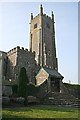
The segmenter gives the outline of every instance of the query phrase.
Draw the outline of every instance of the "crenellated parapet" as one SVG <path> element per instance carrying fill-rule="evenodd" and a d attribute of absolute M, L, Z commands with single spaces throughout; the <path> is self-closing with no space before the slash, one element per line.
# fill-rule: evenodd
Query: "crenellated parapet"
<path fill-rule="evenodd" d="M 37 19 L 40 15 L 39 13 L 37 16 L 33 17 L 32 21 L 33 20 L 34 22 L 36 18 Z M 53 18 L 45 14 L 43 14 L 43 16 L 49 18 L 51 20 Z"/>
<path fill-rule="evenodd" d="M 45 14 L 42 16 L 44 16 L 50 19 L 50 20 L 53 19 L 49 16 Z"/>
<path fill-rule="evenodd" d="M 34 51 L 32 52 L 28 50 L 29 49 L 22 47 L 18 46 L 14 48 L 7 52 L 7 56 L 9 56 L 17 52 L 21 52 L 30 53 L 34 54 L 35 52 Z"/>
<path fill-rule="evenodd" d="M 43 67 L 50 68 L 50 69 L 54 69 L 54 67 L 49 65 L 43 65 Z"/>
<path fill-rule="evenodd" d="M 32 19 L 35 19 L 41 15 L 39 14 Z"/>
<path fill-rule="evenodd" d="M 16 48 L 16 47 L 7 52 L 7 56 L 9 56 L 17 51 Z"/>

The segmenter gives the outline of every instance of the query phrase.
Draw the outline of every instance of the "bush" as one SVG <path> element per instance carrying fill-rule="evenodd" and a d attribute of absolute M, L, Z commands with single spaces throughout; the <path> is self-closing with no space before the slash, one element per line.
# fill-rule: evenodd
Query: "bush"
<path fill-rule="evenodd" d="M 9 99 L 11 100 L 10 101 L 13 103 L 18 103 L 23 104 L 24 102 L 24 98 L 22 97 L 13 97 Z"/>
<path fill-rule="evenodd" d="M 20 70 L 19 79 L 18 92 L 18 96 L 20 97 L 24 97 L 25 98 L 24 105 L 27 105 L 28 103 L 27 98 L 28 94 L 27 89 L 27 83 L 29 82 L 28 79 L 26 72 L 26 70 L 23 66 Z"/>
<path fill-rule="evenodd" d="M 18 91 L 18 95 L 21 97 L 26 97 L 27 95 L 27 88 L 28 78 L 26 74 L 26 70 L 23 66 L 23 68 L 21 68 L 19 76 L 19 80 Z"/>

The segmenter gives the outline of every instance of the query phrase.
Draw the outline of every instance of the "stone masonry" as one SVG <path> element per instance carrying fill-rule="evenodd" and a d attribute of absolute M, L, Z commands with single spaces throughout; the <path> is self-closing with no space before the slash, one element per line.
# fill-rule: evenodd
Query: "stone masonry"
<path fill-rule="evenodd" d="M 45 14 L 43 14 L 43 9 L 41 5 L 40 10 L 40 14 L 39 14 L 35 17 L 34 18 L 32 13 L 31 15 L 30 28 L 30 49 L 32 52 L 35 51 L 35 59 L 38 65 L 42 66 L 46 66 L 51 67 L 54 69 L 58 69 L 56 54 L 55 38 L 55 34 L 54 21 L 54 16 L 52 11 L 52 17 L 50 17 Z"/>
<path fill-rule="evenodd" d="M 29 80 L 29 82 L 31 82 L 35 83 L 34 77 L 35 75 L 34 71 L 35 73 L 35 65 L 36 65 L 35 61 L 34 57 L 35 59 L 35 52 L 33 52 L 33 53 L 28 51 L 28 49 L 23 50 L 25 49 L 22 47 L 21 49 L 18 45 L 17 47 L 11 50 L 7 53 L 8 62 L 7 67 L 7 79 L 18 80 L 18 76 L 21 68 L 24 67 L 26 68 L 27 73 Z"/>
<path fill-rule="evenodd" d="M 60 86 L 60 82 L 62 83 L 63 76 L 62 75 L 58 73 L 58 63 L 56 55 L 55 35 L 54 15 L 52 11 L 52 16 L 50 17 L 43 13 L 43 8 L 41 4 L 40 8 L 40 12 L 35 18 L 31 12 L 30 27 L 30 49 L 24 49 L 24 47 L 21 48 L 18 46 L 10 50 L 9 52 L 5 53 L 5 61 L 4 59 L 0 59 L 0 64 L 3 65 L 4 70 L 3 74 L 1 72 L 2 80 L 3 81 L 5 80 L 5 82 L 3 82 L 3 87 L 5 92 L 6 89 L 5 88 L 6 84 L 7 86 L 11 85 L 8 83 L 11 82 L 15 84 L 18 83 L 18 79 L 20 70 L 22 67 L 25 67 L 29 81 L 29 83 L 32 83 L 38 85 L 36 86 L 40 86 L 41 90 L 39 90 L 44 92 L 39 94 L 45 95 L 43 93 L 49 92 L 53 89 L 52 88 L 50 88 L 55 86 L 56 89 L 56 86 Z M 60 92 L 61 88 L 62 87 L 57 87 L 59 92 Z M 6 78 L 3 80 L 3 76 Z M 11 90 L 9 90 L 10 92 L 11 94 Z M 45 69 L 43 68 L 44 66 L 45 68 Z M 11 89 L 10 86 L 9 89 Z M 1 54 L 3 53 L 2 51 Z"/>

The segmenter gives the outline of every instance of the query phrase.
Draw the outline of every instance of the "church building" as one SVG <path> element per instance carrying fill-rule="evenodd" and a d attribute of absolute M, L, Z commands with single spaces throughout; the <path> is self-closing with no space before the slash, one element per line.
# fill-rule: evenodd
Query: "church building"
<path fill-rule="evenodd" d="M 20 69 L 23 67 L 25 67 L 29 80 L 29 83 L 31 83 L 37 86 L 43 86 L 41 92 L 42 96 L 43 95 L 50 92 L 61 92 L 62 80 L 64 78 L 58 71 L 58 59 L 56 55 L 56 51 L 55 36 L 55 24 L 53 11 L 51 17 L 47 16 L 49 15 L 44 14 L 42 4 L 40 7 L 40 13 L 36 16 L 34 18 L 33 13 L 31 13 L 30 24 L 30 49 L 24 49 L 24 47 L 21 48 L 18 46 L 12 49 L 8 52 L 4 52 L 0 51 L 0 78 L 2 81 L 3 87 L 3 91 L 2 91 L 4 95 L 10 95 L 12 94 L 11 85 L 16 84 L 18 84 L 18 80 Z"/>
<path fill-rule="evenodd" d="M 55 40 L 55 36 L 54 15 L 52 11 L 52 16 L 50 17 L 43 13 L 43 8 L 41 4 L 40 9 L 40 14 L 39 14 L 35 17 L 34 18 L 32 13 L 31 13 L 30 30 L 30 50 L 31 52 L 35 51 L 35 60 L 37 65 L 41 67 L 39 71 L 36 76 L 36 81 L 37 85 L 43 84 L 46 79 L 47 81 L 48 87 L 48 91 L 56 91 L 54 92 L 58 91 L 59 93 L 60 89 L 60 83 L 62 82 L 63 76 L 59 73 L 58 72 L 58 61 L 56 55 L 56 49 Z"/>

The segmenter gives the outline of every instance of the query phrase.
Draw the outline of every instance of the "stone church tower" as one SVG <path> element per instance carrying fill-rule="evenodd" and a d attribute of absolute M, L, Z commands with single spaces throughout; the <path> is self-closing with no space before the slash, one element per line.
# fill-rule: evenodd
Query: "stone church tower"
<path fill-rule="evenodd" d="M 62 79 L 64 78 L 58 71 L 58 67 L 56 55 L 55 37 L 54 19 L 54 15 L 52 11 L 52 13 L 51 17 L 50 17 L 43 13 L 43 8 L 41 4 L 40 8 L 40 12 L 35 18 L 31 12 L 30 29 L 30 50 L 26 49 L 23 47 L 18 46 L 12 49 L 6 53 L 2 52 L 1 53 L 1 58 L 0 65 L 2 66 L 1 69 L 4 68 L 5 68 L 4 74 L 0 75 L 1 79 L 5 78 L 3 81 L 3 94 L 7 95 L 11 95 L 12 93 L 12 89 L 11 85 L 13 85 L 18 84 L 19 76 L 20 71 L 23 66 L 26 69 L 27 75 L 29 79 L 29 83 L 32 84 L 33 84 L 40 88 L 39 93 L 39 98 L 43 98 L 47 93 L 58 92 L 62 92 Z M 7 91 L 7 93 L 4 92 Z M 9 91 L 11 92 L 8 92 Z"/>
<path fill-rule="evenodd" d="M 40 9 L 40 14 L 39 14 L 35 17 L 34 18 L 32 13 L 31 12 L 30 28 L 30 50 L 31 52 L 35 51 L 35 58 L 37 65 L 44 66 L 48 66 L 46 67 L 52 68 L 58 70 L 57 60 L 56 55 L 55 37 L 54 19 L 54 15 L 52 11 L 52 17 L 50 17 L 43 13 L 43 8 L 41 4 Z"/>

